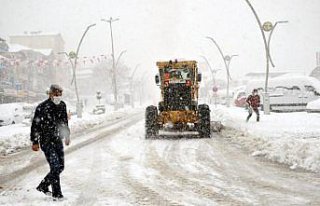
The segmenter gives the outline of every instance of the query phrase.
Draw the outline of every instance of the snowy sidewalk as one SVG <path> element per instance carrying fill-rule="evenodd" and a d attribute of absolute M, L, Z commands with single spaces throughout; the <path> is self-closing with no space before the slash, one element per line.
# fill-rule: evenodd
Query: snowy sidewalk
<path fill-rule="evenodd" d="M 30 138 L 30 132 L 31 124 L 26 124 L 20 123 L 22 124 L 18 124 L 0 127 L 0 156 L 5 155 L 11 154 L 21 150 L 31 145 Z M 84 113 L 81 119 L 73 115 L 69 122 L 69 126 L 71 130 L 71 138 L 78 133 L 83 131 L 89 128 L 102 124 L 103 122 L 116 120 L 126 115 L 134 113 L 135 109 L 129 108 L 124 108 L 126 109 L 121 109 L 115 112 L 107 112 L 101 115 L 95 115 L 87 113 Z"/>
<path fill-rule="evenodd" d="M 229 137 L 234 141 L 239 143 L 246 147 L 255 156 L 263 156 L 270 160 L 290 165 L 290 169 L 301 168 L 320 173 L 320 113 L 314 113 L 298 112 L 292 113 L 272 113 L 269 115 L 264 115 L 262 110 L 260 113 L 260 122 L 256 122 L 255 112 L 248 123 L 245 120 L 248 114 L 246 109 L 235 107 L 228 107 L 210 105 L 212 120 L 219 120 L 227 128 L 222 134 Z M 227 129 L 231 127 L 233 130 Z"/>

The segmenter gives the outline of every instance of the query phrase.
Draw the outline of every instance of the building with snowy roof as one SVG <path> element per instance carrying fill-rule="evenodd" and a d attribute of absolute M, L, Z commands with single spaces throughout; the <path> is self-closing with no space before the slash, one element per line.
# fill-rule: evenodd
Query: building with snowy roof
<path fill-rule="evenodd" d="M 69 81 L 71 74 L 69 71 L 69 61 L 66 65 L 59 57 L 61 56 L 54 55 L 53 48 L 31 48 L 27 46 L 15 43 L 8 43 L 8 49 L 5 51 L 0 51 L 0 104 L 21 101 L 25 101 L 29 102 L 38 101 L 46 97 L 45 90 L 51 83 L 58 83 L 65 87 L 69 86 Z"/>
<path fill-rule="evenodd" d="M 60 33 L 43 33 L 39 31 L 37 32 L 28 32 L 30 33 L 25 32 L 24 34 L 18 35 L 12 35 L 8 38 L 10 38 L 10 43 L 13 44 L 20 44 L 20 45 L 28 47 L 32 49 L 45 50 L 51 49 L 54 54 L 64 51 L 64 47 L 65 43 Z"/>

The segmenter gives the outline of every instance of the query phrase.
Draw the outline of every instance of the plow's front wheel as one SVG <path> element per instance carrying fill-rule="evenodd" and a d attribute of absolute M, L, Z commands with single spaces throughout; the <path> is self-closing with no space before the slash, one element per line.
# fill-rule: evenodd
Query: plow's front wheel
<path fill-rule="evenodd" d="M 145 138 L 147 139 L 158 136 L 159 128 L 157 124 L 158 111 L 156 106 L 149 106 L 146 108 L 145 119 Z"/>
<path fill-rule="evenodd" d="M 210 110 L 208 105 L 204 104 L 200 105 L 199 105 L 198 109 L 199 115 L 198 130 L 200 137 L 206 138 L 210 138 L 211 136 L 210 118 Z"/>

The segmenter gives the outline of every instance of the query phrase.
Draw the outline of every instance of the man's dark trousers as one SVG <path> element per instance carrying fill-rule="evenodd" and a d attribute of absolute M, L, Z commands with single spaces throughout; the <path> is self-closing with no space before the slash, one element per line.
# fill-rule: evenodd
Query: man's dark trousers
<path fill-rule="evenodd" d="M 248 113 L 249 111 L 249 114 L 246 120 L 248 122 L 252 115 L 253 111 L 256 113 L 257 117 L 257 121 L 261 120 L 260 119 L 259 109 L 257 108 L 249 108 Z"/>
<path fill-rule="evenodd" d="M 52 193 L 53 197 L 57 196 L 62 195 L 60 183 L 60 174 L 64 169 L 64 158 L 63 143 L 61 139 L 54 141 L 54 145 L 53 142 L 46 144 L 41 145 L 41 148 L 45 155 L 50 167 L 50 171 L 42 181 L 39 186 L 46 188 L 50 185 L 52 186 Z"/>

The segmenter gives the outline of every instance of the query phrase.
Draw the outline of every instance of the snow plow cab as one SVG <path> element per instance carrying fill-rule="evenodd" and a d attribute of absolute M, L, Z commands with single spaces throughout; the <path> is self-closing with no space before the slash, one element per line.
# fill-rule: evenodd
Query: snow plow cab
<path fill-rule="evenodd" d="M 199 83 L 201 80 L 201 74 L 198 72 L 197 61 L 174 61 L 156 62 L 159 72 L 155 77 L 156 84 L 161 88 L 161 100 L 158 105 L 158 107 L 151 105 L 146 108 L 145 119 L 145 134 L 146 139 L 158 136 L 160 130 L 189 131 L 197 131 L 200 137 L 210 138 L 211 133 L 210 128 L 210 110 L 208 105 L 204 104 L 198 105 L 198 97 Z"/>

